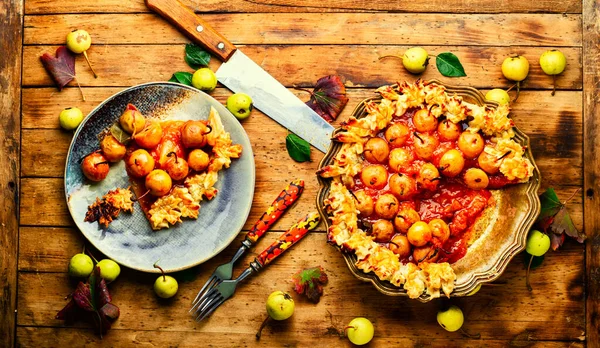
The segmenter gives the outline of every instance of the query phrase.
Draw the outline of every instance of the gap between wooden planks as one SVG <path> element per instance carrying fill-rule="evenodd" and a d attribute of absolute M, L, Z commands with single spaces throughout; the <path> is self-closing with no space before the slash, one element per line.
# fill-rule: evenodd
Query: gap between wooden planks
<path fill-rule="evenodd" d="M 421 2 L 415 1 L 363 0 L 336 0 L 324 2 L 319 0 L 266 0 L 258 1 L 236 0 L 180 0 L 187 6 L 195 11 L 210 12 L 315 12 L 347 12 L 356 11 L 361 12 L 384 11 L 415 12 L 425 13 L 430 12 L 455 13 L 519 13 L 523 12 L 582 13 L 582 1 L 572 0 L 516 1 L 504 0 L 491 1 L 487 0 L 433 0 Z M 133 0 L 129 1 L 115 0 L 92 1 L 66 0 L 58 1 L 50 0 L 28 0 L 25 4 L 25 14 L 83 13 L 87 12 L 100 13 L 108 13 L 123 12 L 128 13 L 149 12 L 143 0 Z"/>
<path fill-rule="evenodd" d="M 332 74 L 340 75 L 348 87 L 368 87 L 373 88 L 403 80 L 413 81 L 417 78 L 441 80 L 449 84 L 466 85 L 478 88 L 507 88 L 513 84 L 504 78 L 500 69 L 503 59 L 515 53 L 523 54 L 531 63 L 529 76 L 522 85 L 523 89 L 552 89 L 552 78 L 543 73 L 537 62 L 541 53 L 553 47 L 522 47 L 433 46 L 429 48 L 431 52 L 452 51 L 459 57 L 468 75 L 463 78 L 443 78 L 432 63 L 425 73 L 417 77 L 408 73 L 397 59 L 378 60 L 382 55 L 401 54 L 409 46 L 345 45 L 329 45 L 271 46 L 255 45 L 242 47 L 245 53 L 285 86 L 313 86 L 319 78 Z M 175 71 L 192 71 L 184 61 L 184 44 L 176 45 L 108 45 L 92 46 L 88 53 L 100 78 L 95 79 L 85 64 L 83 57 L 77 57 L 77 79 L 84 86 L 129 86 L 154 81 L 167 81 Z M 39 58 L 45 52 L 55 53 L 57 46 L 25 46 L 24 51 L 23 85 L 27 87 L 54 86 L 50 77 L 44 69 Z M 556 80 L 558 89 L 582 90 L 582 71 L 581 67 L 582 51 L 580 47 L 561 48 L 569 59 L 568 67 Z M 212 58 L 210 66 L 214 71 L 221 63 Z M 123 64 L 123 59 L 134 58 L 136 64 Z"/>

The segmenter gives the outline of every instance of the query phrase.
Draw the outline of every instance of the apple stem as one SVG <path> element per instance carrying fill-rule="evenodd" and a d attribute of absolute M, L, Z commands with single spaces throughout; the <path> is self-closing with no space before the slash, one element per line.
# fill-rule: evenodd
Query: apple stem
<path fill-rule="evenodd" d="M 88 64 L 88 65 L 90 68 L 95 78 L 98 78 L 98 76 L 95 72 L 91 64 L 87 54 L 85 50 L 83 53 L 84 57 Z"/>
<path fill-rule="evenodd" d="M 97 265 L 98 261 L 97 260 L 89 250 L 87 250 L 87 254 L 89 254 L 89 255 Z M 85 250 L 85 245 L 84 248 Z"/>
<path fill-rule="evenodd" d="M 505 91 L 507 92 L 511 91 L 514 87 L 516 87 L 517 84 L 516 83 L 512 85 Z"/>
<path fill-rule="evenodd" d="M 387 58 L 393 58 L 404 59 L 400 56 L 394 55 L 384 55 L 386 56 L 382 56 L 377 59 L 380 60 Z"/>
<path fill-rule="evenodd" d="M 166 281 L 166 276 L 164 270 L 159 266 L 157 264 L 158 260 L 153 266 L 154 268 L 158 268 L 161 272 L 163 277 L 163 281 Z"/>
<path fill-rule="evenodd" d="M 207 132 L 202 134 L 205 135 L 206 135 L 211 133 L 213 129 L 212 126 L 208 125 L 205 126 L 210 130 Z"/>
<path fill-rule="evenodd" d="M 519 96 L 520 92 L 520 81 L 516 83 L 517 91 L 516 96 L 513 102 L 516 102 Z"/>
<path fill-rule="evenodd" d="M 347 326 L 343 328 L 344 335 L 346 335 L 347 337 L 346 331 L 350 328 L 352 328 L 356 330 L 356 327 L 354 326 Z"/>
<path fill-rule="evenodd" d="M 262 323 L 257 333 L 256 334 L 256 339 L 259 340 L 260 340 L 262 332 L 262 331 L 267 324 L 270 319 L 270 317 L 268 314 L 267 316 L 263 322 Z"/>
<path fill-rule="evenodd" d="M 84 242 L 82 252 L 80 253 L 85 254 L 86 246 L 85 248 L 85 244 Z"/>
<path fill-rule="evenodd" d="M 472 339 L 474 338 L 477 339 L 481 338 L 481 334 L 479 333 L 475 334 L 471 334 L 467 332 L 464 328 L 461 327 L 460 330 L 461 333 L 465 336 Z"/>
<path fill-rule="evenodd" d="M 175 158 L 175 162 L 177 163 L 178 162 L 178 158 L 176 152 L 174 151 L 170 152 L 167 155 L 167 157 L 172 157 L 174 154 Z"/>
<path fill-rule="evenodd" d="M 526 284 L 527 288 L 531 293 L 532 289 L 532 288 L 530 284 L 529 278 L 530 270 L 534 256 L 532 254 L 527 268 L 526 275 Z"/>
<path fill-rule="evenodd" d="M 552 96 L 554 96 L 556 91 L 556 75 L 552 75 L 553 79 L 553 89 L 551 95 Z"/>

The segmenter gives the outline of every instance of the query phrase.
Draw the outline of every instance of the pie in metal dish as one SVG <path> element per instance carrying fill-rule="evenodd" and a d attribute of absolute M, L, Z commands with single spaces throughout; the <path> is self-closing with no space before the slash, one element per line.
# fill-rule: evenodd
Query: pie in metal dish
<path fill-rule="evenodd" d="M 485 223 L 485 218 L 496 206 L 500 191 L 512 185 L 528 182 L 534 173 L 534 166 L 526 155 L 526 149 L 515 139 L 514 124 L 508 116 L 509 108 L 505 105 L 494 108 L 467 103 L 462 97 L 449 94 L 440 84 L 418 81 L 414 83 L 403 83 L 379 88 L 380 100 L 371 99 L 364 103 L 365 117 L 352 117 L 341 125 L 341 130 L 334 133 L 334 140 L 342 144 L 331 161 L 319 169 L 318 176 L 330 179 L 329 188 L 322 203 L 329 219 L 328 240 L 343 250 L 356 256 L 355 266 L 366 273 L 372 272 L 381 280 L 403 288 L 409 297 L 418 298 L 424 294 L 433 298 L 451 294 L 455 288 L 456 275 L 452 265 L 465 256 L 471 246 L 480 236 L 477 226 Z"/>
<path fill-rule="evenodd" d="M 182 222 L 182 218 L 197 219 L 200 209 L 200 202 L 204 199 L 211 200 L 217 193 L 215 186 L 220 170 L 229 168 L 232 160 L 241 157 L 242 145 L 233 144 L 230 135 L 224 128 L 218 112 L 212 106 L 207 120 L 197 121 L 147 119 L 130 103 L 120 118 L 120 131 L 116 134 L 131 133 L 122 144 L 115 136 L 114 127 L 99 134 L 100 150 L 88 156 L 106 162 L 117 162 L 123 160 L 132 189 L 137 198 L 134 199 L 129 189 L 117 189 L 111 191 L 88 207 L 85 221 L 92 222 L 97 221 L 105 227 L 122 211 L 133 212 L 133 199 L 138 202 L 153 230 L 160 230 Z M 102 176 L 89 175 L 89 168 L 96 168 L 100 165 L 108 166 L 104 162 L 97 163 L 90 167 L 84 158 L 82 169 L 87 178 L 93 181 L 103 180 Z"/>

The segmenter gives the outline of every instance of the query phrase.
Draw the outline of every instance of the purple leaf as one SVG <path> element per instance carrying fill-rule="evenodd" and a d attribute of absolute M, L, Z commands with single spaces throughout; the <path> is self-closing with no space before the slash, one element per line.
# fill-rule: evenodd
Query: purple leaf
<path fill-rule="evenodd" d="M 73 298 L 79 308 L 88 311 L 95 311 L 94 306 L 91 295 L 90 289 L 90 285 L 86 283 L 79 282 L 77 288 L 73 294 Z"/>
<path fill-rule="evenodd" d="M 310 99 L 306 104 L 328 122 L 334 121 L 344 108 L 348 101 L 346 94 L 345 86 L 338 75 L 329 75 L 318 80 L 313 91 Z"/>
<path fill-rule="evenodd" d="M 44 67 L 52 77 L 59 91 L 63 89 L 67 84 L 75 78 L 75 56 L 64 46 L 60 46 L 56 51 L 56 58 L 45 52 L 40 58 Z"/>

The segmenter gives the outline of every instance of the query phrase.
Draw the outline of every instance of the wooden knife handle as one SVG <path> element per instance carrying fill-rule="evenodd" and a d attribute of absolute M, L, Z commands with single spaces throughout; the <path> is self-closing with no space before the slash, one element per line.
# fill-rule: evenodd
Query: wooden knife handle
<path fill-rule="evenodd" d="M 189 37 L 192 41 L 201 45 L 222 61 L 227 61 L 231 55 L 235 52 L 236 48 L 233 44 L 211 27 L 208 23 L 203 20 L 178 0 L 145 0 L 147 7 L 172 23 L 181 31 Z"/>

